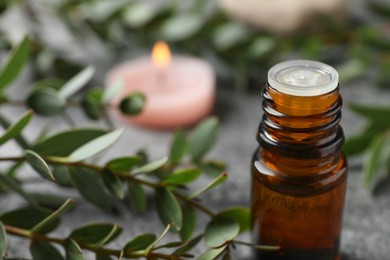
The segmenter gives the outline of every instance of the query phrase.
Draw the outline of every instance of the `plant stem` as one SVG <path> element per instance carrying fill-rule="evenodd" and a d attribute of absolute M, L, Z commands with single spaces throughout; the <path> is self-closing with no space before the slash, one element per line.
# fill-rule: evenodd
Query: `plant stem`
<path fill-rule="evenodd" d="M 10 234 L 21 237 L 28 238 L 32 240 L 38 240 L 45 241 L 58 244 L 60 245 L 64 245 L 66 239 L 55 238 L 35 233 L 33 233 L 28 230 L 23 229 L 13 226 L 5 224 L 4 226 L 6 231 Z M 81 248 L 101 254 L 117 256 L 118 258 L 123 252 L 120 250 L 106 248 L 100 247 L 102 248 L 96 248 L 89 245 L 83 244 L 78 244 Z M 143 254 L 127 252 L 124 252 L 124 257 L 129 258 L 135 258 L 146 257 L 164 259 L 170 259 L 173 257 L 170 255 L 164 254 L 151 252 L 147 254 Z"/>

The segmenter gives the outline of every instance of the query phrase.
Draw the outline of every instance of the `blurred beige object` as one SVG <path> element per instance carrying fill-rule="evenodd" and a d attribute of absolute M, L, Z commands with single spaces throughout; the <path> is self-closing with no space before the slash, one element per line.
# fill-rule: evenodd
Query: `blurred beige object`
<path fill-rule="evenodd" d="M 233 17 L 250 24 L 267 30 L 272 32 L 281 33 L 290 33 L 304 28 L 313 27 L 312 20 L 317 15 L 324 15 L 329 17 L 333 20 L 339 21 L 345 19 L 346 4 L 346 0 L 219 0 L 220 7 Z"/>

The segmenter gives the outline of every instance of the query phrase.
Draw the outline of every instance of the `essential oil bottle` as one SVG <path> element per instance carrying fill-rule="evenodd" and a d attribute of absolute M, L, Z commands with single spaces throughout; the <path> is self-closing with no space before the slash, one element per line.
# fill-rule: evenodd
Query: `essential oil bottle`
<path fill-rule="evenodd" d="M 333 68 L 320 62 L 304 60 L 294 60 L 277 64 L 269 70 L 267 83 L 262 93 L 264 115 L 258 129 L 257 136 L 259 147 L 254 154 L 252 162 L 252 218 L 254 242 L 258 244 L 281 246 L 279 251 L 256 250 L 255 259 L 268 260 L 272 259 L 315 260 L 339 259 L 339 245 L 347 177 L 347 162 L 341 150 L 344 138 L 340 125 L 342 101 L 339 93 L 338 72 Z"/>

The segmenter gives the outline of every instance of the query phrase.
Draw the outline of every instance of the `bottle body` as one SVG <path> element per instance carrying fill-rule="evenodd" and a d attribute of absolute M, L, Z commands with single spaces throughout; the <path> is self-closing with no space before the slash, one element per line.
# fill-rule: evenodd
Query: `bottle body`
<path fill-rule="evenodd" d="M 280 246 L 280 250 L 276 251 L 256 250 L 255 259 L 267 260 L 274 259 L 326 260 L 339 259 L 339 246 L 347 179 L 347 162 L 341 151 L 344 138 L 340 123 L 342 101 L 337 87 L 328 92 L 317 95 L 302 96 L 287 94 L 276 90 L 268 83 L 263 92 L 263 104 L 264 116 L 257 133 L 259 147 L 254 154 L 252 161 L 252 221 L 254 242 L 258 244 Z"/>

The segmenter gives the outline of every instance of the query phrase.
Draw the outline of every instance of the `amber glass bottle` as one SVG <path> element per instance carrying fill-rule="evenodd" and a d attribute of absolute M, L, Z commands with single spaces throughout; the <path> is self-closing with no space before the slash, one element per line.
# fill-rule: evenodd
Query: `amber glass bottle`
<path fill-rule="evenodd" d="M 256 250 L 255 259 L 327 260 L 339 258 L 339 244 L 347 176 L 347 166 L 345 158 L 340 150 L 344 140 L 343 133 L 340 125 L 342 100 L 338 88 L 338 74 L 333 68 L 325 64 L 312 61 L 298 60 L 277 64 L 268 72 L 268 82 L 262 93 L 264 116 L 257 133 L 259 147 L 254 155 L 252 163 L 252 215 L 253 233 L 256 244 L 281 246 L 279 251 Z"/>

